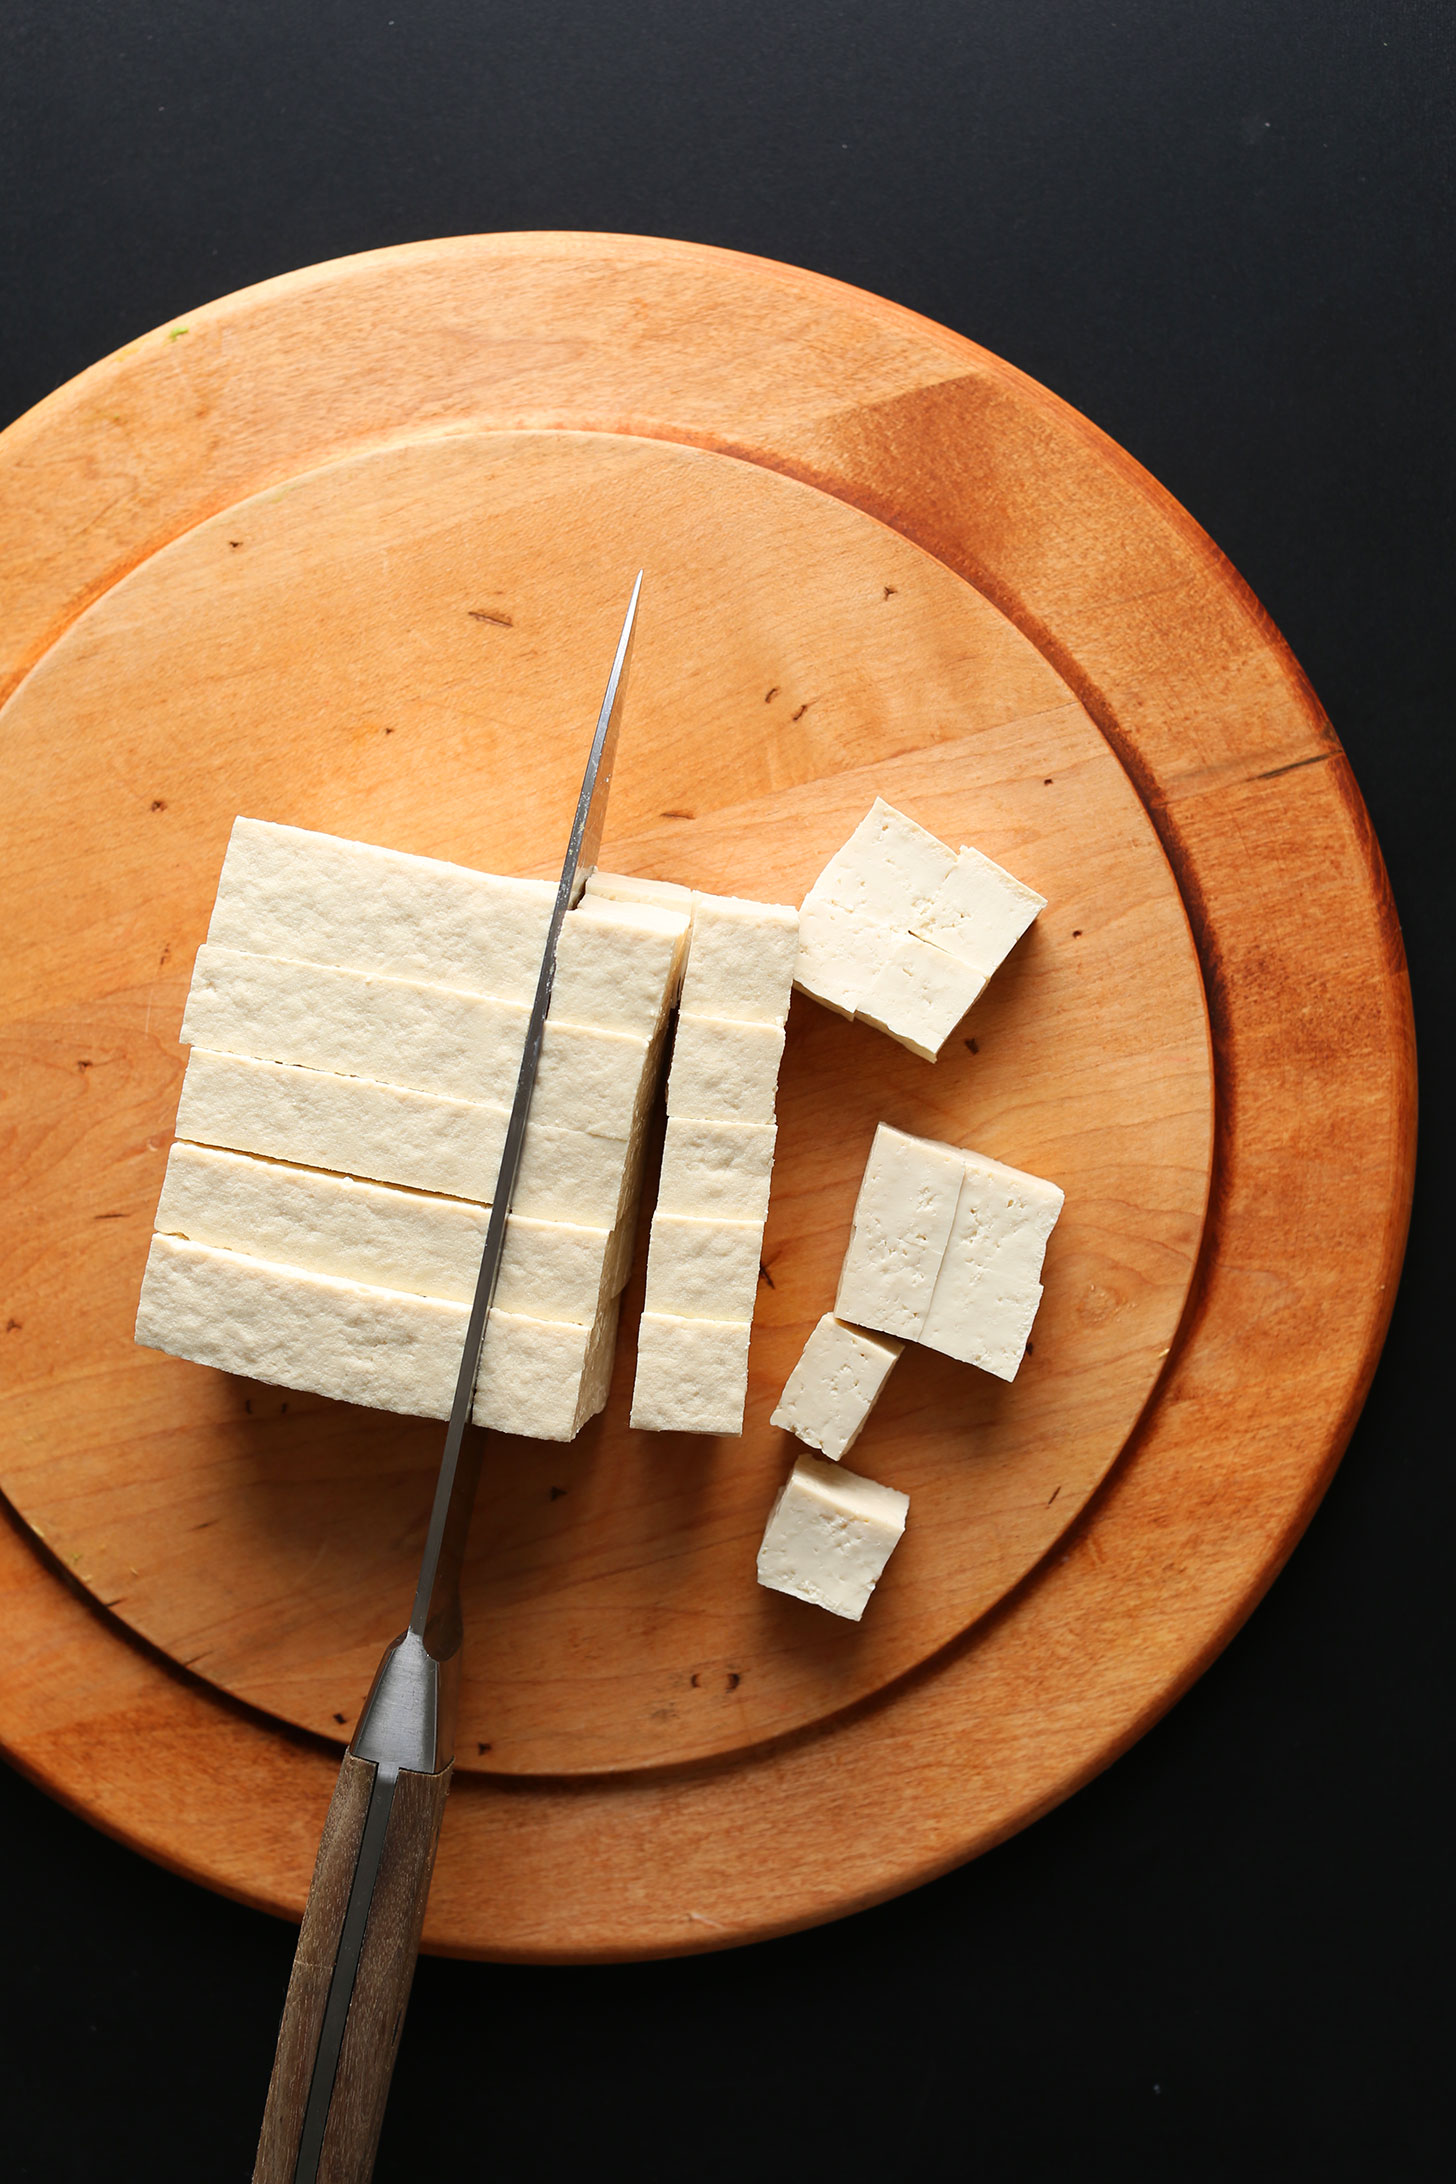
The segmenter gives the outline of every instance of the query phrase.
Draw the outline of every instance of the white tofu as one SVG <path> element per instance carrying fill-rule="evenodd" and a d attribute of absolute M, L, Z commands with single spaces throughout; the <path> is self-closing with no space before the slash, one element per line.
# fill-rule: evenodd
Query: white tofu
<path fill-rule="evenodd" d="M 959 1150 L 922 1140 L 881 1123 L 876 1132 L 855 1209 L 850 1244 L 843 1263 L 834 1310 L 836 1317 L 901 1338 L 919 1338 L 932 1299 L 958 1201 L 964 1172 Z"/>
<path fill-rule="evenodd" d="M 503 878 L 436 860 L 245 817 L 234 822 L 209 929 L 208 942 L 259 956 L 299 959 L 363 973 L 418 980 L 530 1006 L 557 886 L 552 882 Z M 680 888 L 641 902 L 585 898 L 562 923 L 553 1001 L 555 1015 L 594 1026 L 650 1033 L 680 971 L 691 904 L 690 890 Z"/>
<path fill-rule="evenodd" d="M 786 1022 L 798 949 L 798 911 L 793 907 L 698 893 L 693 898 L 692 927 L 681 1001 L 683 1012 L 705 1018 L 782 1026 Z"/>
<path fill-rule="evenodd" d="M 956 862 L 923 915 L 915 922 L 913 930 L 922 938 L 951 953 L 989 979 L 1046 904 L 1046 899 L 974 848 L 963 846 Z"/>
<path fill-rule="evenodd" d="M 759 1223 L 760 1229 L 767 1215 L 777 1129 L 775 1124 L 690 1120 L 675 1116 L 667 1121 L 657 1199 L 657 1214 L 685 1214 Z"/>
<path fill-rule="evenodd" d="M 480 1201 L 490 1198 L 498 1174 L 508 1110 L 501 1105 L 440 1098 L 358 1078 L 193 1049 L 185 1074 L 176 1125 L 178 1137 L 347 1175 Z M 534 1118 L 528 1125 L 513 1207 L 524 1214 L 614 1228 L 619 1218 L 634 1138 L 630 1130 L 617 1138 L 549 1125 Z"/>
<path fill-rule="evenodd" d="M 693 890 L 685 885 L 634 876 L 613 874 L 595 868 L 586 880 L 585 897 L 648 905 L 692 915 Z"/>
<path fill-rule="evenodd" d="M 759 1584 L 858 1622 L 894 1548 L 904 1532 L 909 1496 L 862 1478 L 816 1457 L 800 1457 L 773 1506 L 759 1551 L 757 1569 Z"/>
<path fill-rule="evenodd" d="M 761 1222 L 693 1217 L 664 1213 L 659 1205 L 651 1227 L 645 1306 L 649 1313 L 689 1319 L 752 1322 L 758 1284 L 763 1229 Z"/>
<path fill-rule="evenodd" d="M 489 1214 L 486 1205 L 415 1192 L 179 1141 L 171 1149 L 155 1223 L 157 1231 L 310 1272 L 468 1305 L 474 1296 Z M 606 1289 L 611 1232 L 604 1227 L 538 1220 L 512 1213 L 494 1301 L 504 1311 L 581 1325 L 594 1323 Z"/>
<path fill-rule="evenodd" d="M 920 1057 L 934 1062 L 947 1039 L 985 988 L 986 975 L 957 957 L 910 934 L 899 936 L 859 1004 L 857 1016 L 882 1030 Z"/>
<path fill-rule="evenodd" d="M 904 932 L 927 913 L 956 861 L 953 851 L 926 829 L 877 796 L 870 811 L 825 868 L 809 893 L 812 899 L 833 904 L 861 918 Z"/>
<path fill-rule="evenodd" d="M 636 1374 L 630 1422 L 635 1429 L 741 1435 L 747 1387 L 750 1328 L 747 1323 L 678 1317 L 644 1312 L 639 1324 Z"/>
<path fill-rule="evenodd" d="M 206 944 L 199 950 L 180 1035 L 184 1043 L 254 1059 L 324 1070 L 450 1098 L 509 1104 L 514 1095 L 529 1010 L 520 1005 L 409 980 L 373 976 L 294 960 L 258 957 Z M 546 1028 L 532 1115 L 542 1122 L 618 1135 L 627 1130 L 647 1056 L 648 1036 L 580 1027 L 551 1019 Z"/>
<path fill-rule="evenodd" d="M 139 1305 L 136 1341 L 205 1365 L 339 1400 L 414 1415 L 447 1418 L 459 1369 L 468 1307 L 317 1275 L 166 1236 L 153 1237 Z M 569 1441 L 605 1399 L 616 1310 L 614 1300 L 594 1329 L 492 1312 L 483 1346 L 474 1422 L 502 1431 Z"/>
<path fill-rule="evenodd" d="M 1042 1295 L 1040 1280 L 1046 1243 L 1063 1207 L 1064 1193 L 1055 1185 L 970 1151 L 963 1154 L 963 1182 L 935 1288 L 919 1337 L 923 1343 L 1009 1381 L 1016 1376 Z"/>
<path fill-rule="evenodd" d="M 776 1086 L 784 1045 L 784 1029 L 770 1025 L 722 1021 L 686 1014 L 679 1014 L 667 1094 L 668 1117 L 690 1120 L 728 1120 L 764 1124 L 774 1121 Z"/>
<path fill-rule="evenodd" d="M 799 989 L 840 1015 L 852 1019 L 899 937 L 893 925 L 857 914 L 811 892 L 801 907 L 795 982 Z"/>
<path fill-rule="evenodd" d="M 904 1345 L 888 1338 L 871 1336 L 827 1313 L 818 1322 L 789 1378 L 770 1422 L 790 1432 L 829 1459 L 838 1461 L 856 1441 Z"/>

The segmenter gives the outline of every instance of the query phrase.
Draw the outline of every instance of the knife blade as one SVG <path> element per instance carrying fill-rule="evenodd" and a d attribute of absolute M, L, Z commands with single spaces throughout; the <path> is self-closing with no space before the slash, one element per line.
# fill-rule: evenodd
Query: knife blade
<path fill-rule="evenodd" d="M 322 2171 L 339 2184 L 368 2184 L 411 1980 L 450 1776 L 462 1628 L 458 1582 L 481 1466 L 482 1438 L 471 1425 L 482 1344 L 499 1272 L 551 999 L 561 923 L 583 889 L 600 849 L 643 577 L 638 571 L 594 731 L 548 927 L 487 1226 L 409 1622 L 384 1655 L 343 1762 L 320 1847 L 287 1996 L 261 2133 L 253 2184 L 315 2184 Z"/>

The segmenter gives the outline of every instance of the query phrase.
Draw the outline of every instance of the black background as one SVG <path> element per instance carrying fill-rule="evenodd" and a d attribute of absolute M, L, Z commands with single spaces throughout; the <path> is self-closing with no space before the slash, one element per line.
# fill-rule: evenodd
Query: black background
<path fill-rule="evenodd" d="M 1448 1085 L 1451 1059 L 1452 203 L 1449 124 L 1456 14 L 1440 0 L 1019 0 L 697 0 L 358 0 L 26 0 L 0 9 L 0 422 L 112 348 L 212 297 L 295 266 L 395 241 L 495 228 L 600 228 L 687 237 L 797 262 L 890 296 L 972 336 L 1057 390 L 1145 462 L 1226 550 L 1290 640 L 1349 749 L 1390 865 L 1415 981 L 1426 1127 L 1408 1267 L 1382 1367 L 1345 1464 L 1292 1563 L 1243 1633 L 1176 1711 L 1107 1775 L 1020 1839 L 914 1896 L 816 1933 L 718 1957 L 610 1970 L 421 1964 L 377 2175 L 570 2179 L 612 2158 L 642 2179 L 857 2178 L 1408 2179 L 1436 2176 L 1449 1930 L 1443 1598 L 1451 1501 Z M 0 1897 L 0 2167 L 15 2178 L 246 2178 L 292 1946 L 291 1930 L 184 1884 L 98 1836 L 0 1769 L 5 1884 Z"/>

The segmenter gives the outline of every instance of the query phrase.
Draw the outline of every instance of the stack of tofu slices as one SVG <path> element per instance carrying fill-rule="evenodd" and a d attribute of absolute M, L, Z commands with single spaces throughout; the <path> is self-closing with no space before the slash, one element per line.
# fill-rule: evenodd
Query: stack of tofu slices
<path fill-rule="evenodd" d="M 140 1302 L 137 1340 L 198 1362 L 288 1387 L 407 1413 L 447 1416 L 555 888 L 242 817 L 233 828 L 206 943 L 199 949 L 181 1035 L 192 1047 Z M 694 925 L 777 935 L 786 1008 L 796 942 L 796 912 L 693 895 L 688 889 L 597 875 L 562 925 L 553 997 L 502 1266 L 478 1375 L 476 1423 L 541 1439 L 569 1440 L 607 1399 L 620 1294 L 630 1271 L 646 1128 Z M 711 1107 L 717 1134 L 674 1148 L 672 1211 L 694 1216 L 701 1265 L 717 1267 L 762 1232 L 773 1146 L 773 1097 L 784 1031 L 726 1011 L 743 998 L 716 973 L 714 941 L 705 940 L 699 1015 L 678 1043 L 693 1115 Z M 750 1114 L 738 1073 L 748 1032 L 760 1032 Z M 753 1297 L 732 1292 L 731 1323 L 745 1353 Z M 665 1402 L 659 1424 L 693 1427 L 681 1403 Z M 691 1347 L 697 1315 L 681 1310 Z M 685 1307 L 692 1283 L 668 1290 Z"/>

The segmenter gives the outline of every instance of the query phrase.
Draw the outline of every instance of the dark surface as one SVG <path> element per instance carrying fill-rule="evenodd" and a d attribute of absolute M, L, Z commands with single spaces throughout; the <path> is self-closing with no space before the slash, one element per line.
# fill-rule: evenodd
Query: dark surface
<path fill-rule="evenodd" d="M 966 332 L 1056 389 L 1139 457 L 1205 524 L 1284 629 L 1350 751 L 1390 864 L 1415 979 L 1427 1129 L 1411 1250 L 1386 1357 L 1344 1467 L 1290 1567 L 1242 1635 L 1177 1710 L 1108 1775 L 1017 1841 L 916 1896 L 818 1933 L 722 1957 L 601 1971 L 422 1964 L 377 2176 L 418 2181 L 446 2164 L 519 2181 L 590 2176 L 611 2152 L 640 2179 L 968 2177 L 1002 2180 L 1413 2179 L 1439 2175 L 1437 2101 L 1450 2043 L 1437 2008 L 1449 1953 L 1446 1573 L 1450 1512 L 1450 1041 L 1452 197 L 1448 153 L 1456 14 L 1439 0 L 1202 0 L 1202 5 L 831 0 L 534 0 L 534 5 L 12 0 L 0 16 L 0 414 L 6 420 L 106 351 L 203 300 L 291 267 L 392 241 L 477 230 L 580 226 L 684 236 L 798 262 L 881 292 Z M 183 1884 L 90 1832 L 0 1768 L 0 1830 L 10 1858 L 0 1982 L 5 2174 L 17 2179 L 246 2178 L 293 1938 L 291 1931 Z"/>

